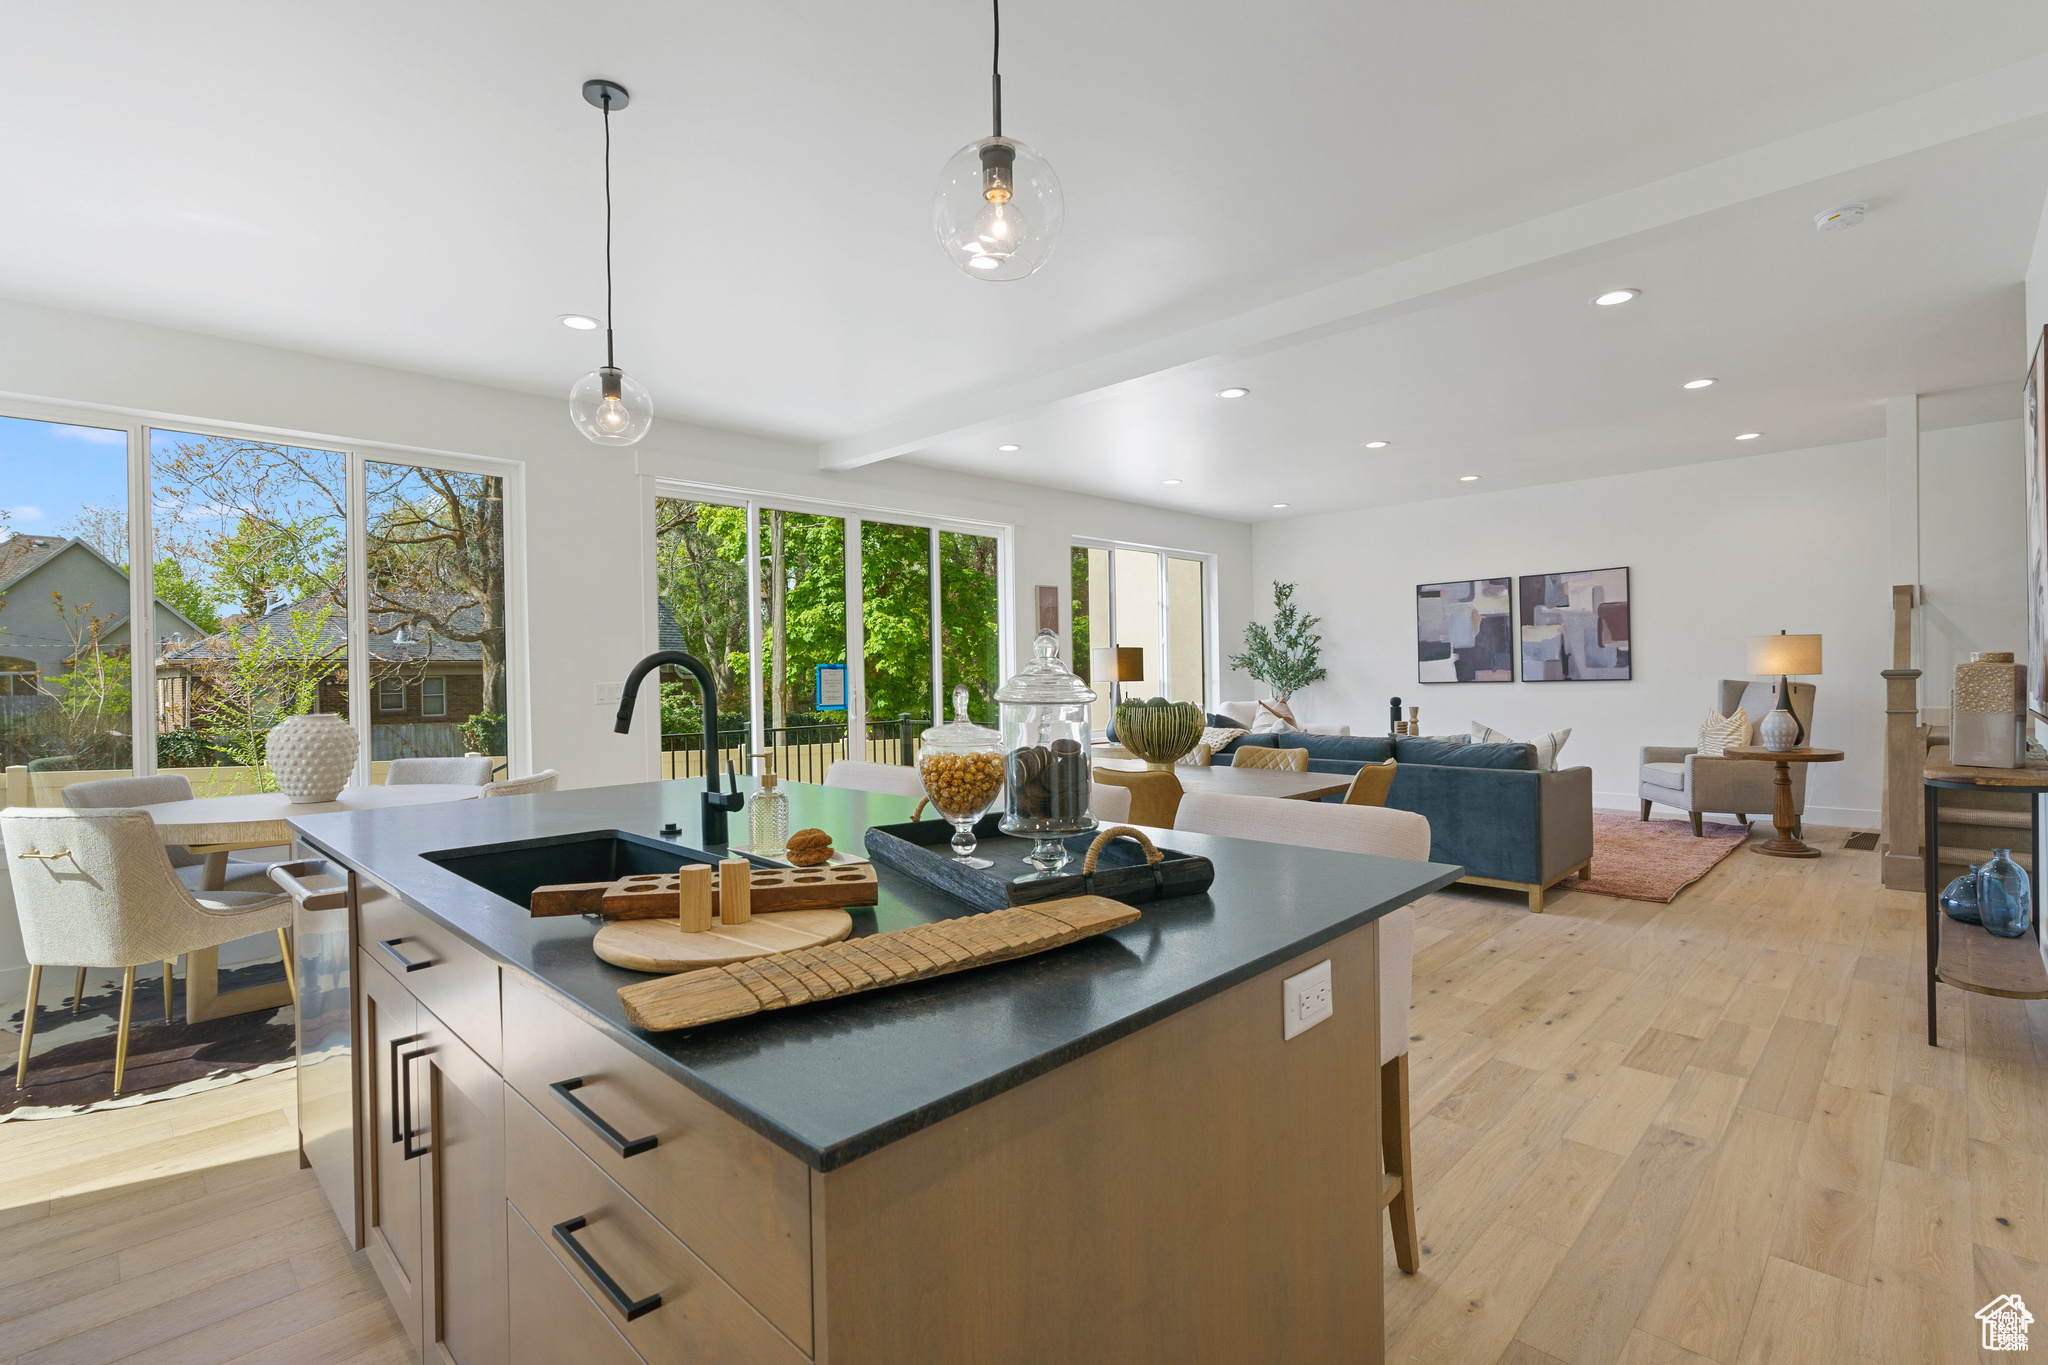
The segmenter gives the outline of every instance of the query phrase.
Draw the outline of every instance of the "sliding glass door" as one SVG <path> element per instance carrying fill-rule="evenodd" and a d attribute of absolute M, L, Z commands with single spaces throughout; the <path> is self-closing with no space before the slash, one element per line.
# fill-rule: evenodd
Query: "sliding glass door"
<path fill-rule="evenodd" d="M 921 733 L 942 713 L 938 703 L 956 682 L 968 685 L 976 717 L 991 720 L 1000 649 L 1000 538 L 994 534 L 834 510 L 693 497 L 678 487 L 656 498 L 657 632 L 663 647 L 682 648 L 706 661 L 720 681 L 721 757 L 748 771 L 748 748 L 773 750 L 777 771 L 793 780 L 817 782 L 842 757 L 894 764 L 914 764 Z M 695 683 L 678 683 L 679 700 L 671 706 L 664 691 L 663 777 L 701 775 L 702 722 L 694 707 Z"/>
<path fill-rule="evenodd" d="M 1072 636 L 1076 671 L 1092 678 L 1093 651 L 1111 646 L 1139 650 L 1139 677 L 1096 680 L 1091 722 L 1099 732 L 1109 725 L 1115 698 L 1163 697 L 1207 707 L 1209 634 L 1205 560 L 1189 555 L 1123 546 L 1075 546 L 1072 550 Z"/>

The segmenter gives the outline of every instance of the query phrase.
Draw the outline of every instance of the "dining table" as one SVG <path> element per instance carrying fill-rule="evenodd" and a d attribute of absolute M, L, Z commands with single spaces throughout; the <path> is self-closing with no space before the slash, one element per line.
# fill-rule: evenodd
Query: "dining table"
<path fill-rule="evenodd" d="M 347 787 L 331 802 L 294 803 L 281 793 L 241 793 L 152 804 L 138 807 L 151 817 L 162 844 L 185 847 L 205 857 L 200 893 L 224 890 L 231 851 L 292 845 L 295 836 L 288 821 L 298 816 L 476 799 L 483 788 L 465 784 L 404 784 L 398 785 Z M 221 993 L 218 982 L 219 948 L 210 947 L 187 952 L 185 1018 L 188 1024 L 290 1004 L 291 994 L 288 980 Z"/>
<path fill-rule="evenodd" d="M 1347 792 L 1353 779 L 1351 774 L 1273 769 L 1238 768 L 1228 765 L 1194 766 L 1176 765 L 1170 770 L 1179 778 L 1184 793 L 1209 793 L 1239 796 L 1258 796 L 1307 801 Z M 1149 770 L 1144 760 L 1096 757 L 1093 766 L 1101 770 L 1137 772 Z"/>

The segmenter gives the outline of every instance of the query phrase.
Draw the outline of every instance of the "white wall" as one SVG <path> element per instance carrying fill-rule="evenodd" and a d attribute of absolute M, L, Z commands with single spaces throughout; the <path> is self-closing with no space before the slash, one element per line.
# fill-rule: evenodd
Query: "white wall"
<path fill-rule="evenodd" d="M 1321 615 L 1329 680 L 1295 697 L 1297 715 L 1382 734 L 1389 695 L 1421 706 L 1425 734 L 1462 733 L 1477 719 L 1520 738 L 1572 727 L 1564 762 L 1593 767 L 1596 805 L 1633 810 L 1639 747 L 1690 744 L 1720 678 L 1744 676 L 1747 637 L 1785 629 L 1823 635 L 1826 673 L 1819 678 L 1814 743 L 1847 751 L 1844 762 L 1813 769 L 1807 809 L 1814 822 L 1877 827 L 1884 702 L 1880 671 L 1889 665 L 1888 520 L 1883 441 L 1878 440 L 1536 488 L 1475 494 L 1403 507 L 1262 523 L 1254 536 L 1253 582 L 1294 581 L 1306 608 Z M 1413 588 L 1420 583 L 1619 566 L 1631 567 L 1632 682 L 1421 684 L 1416 681 Z M 1927 433 L 1923 439 L 1925 573 L 1943 651 L 2025 647 L 2017 422 Z"/>
<path fill-rule="evenodd" d="M 1064 619 L 1070 605 L 1067 548 L 1072 536 L 1128 540 L 1215 555 L 1220 621 L 1242 623 L 1249 611 L 1250 526 L 891 462 L 834 474 L 817 471 L 815 447 L 661 420 L 641 445 L 625 451 L 594 447 L 573 431 L 563 397 L 533 395 L 34 305 L 0 301 L 0 396 L 106 405 L 165 418 L 258 425 L 316 441 L 366 443 L 516 460 L 525 467 L 529 669 L 513 700 L 530 708 L 531 764 L 561 770 L 566 786 L 645 781 L 657 768 L 651 694 L 632 739 L 612 734 L 613 707 L 596 705 L 596 683 L 617 681 L 652 645 L 651 479 L 654 475 L 1013 526 L 1015 595 L 1011 639 L 1026 658 L 1035 623 L 1034 584 L 1058 584 Z M 10 904 L 0 903 L 0 979 L 22 961 Z"/>

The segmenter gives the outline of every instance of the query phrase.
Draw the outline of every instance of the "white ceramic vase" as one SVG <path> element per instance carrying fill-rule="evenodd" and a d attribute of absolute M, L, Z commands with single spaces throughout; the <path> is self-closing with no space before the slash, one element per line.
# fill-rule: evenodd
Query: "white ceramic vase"
<path fill-rule="evenodd" d="M 332 712 L 292 716 L 268 732 L 267 763 L 282 793 L 294 804 L 331 802 L 349 782 L 358 754 L 358 739 L 352 725 Z"/>
<path fill-rule="evenodd" d="M 1764 748 L 1771 752 L 1787 752 L 1797 748 L 1798 722 L 1790 711 L 1779 709 L 1770 710 L 1758 727 L 1758 737 Z"/>

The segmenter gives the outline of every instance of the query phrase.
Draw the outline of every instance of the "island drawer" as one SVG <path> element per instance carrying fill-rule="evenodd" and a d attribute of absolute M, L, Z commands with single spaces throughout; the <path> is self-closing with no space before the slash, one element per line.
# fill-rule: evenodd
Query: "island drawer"
<path fill-rule="evenodd" d="M 597 1306 L 546 1249 L 541 1239 L 546 1233 L 536 1233 L 515 1210 L 507 1208 L 510 1294 L 510 1365 L 559 1365 L 568 1360 L 584 1365 L 641 1365 L 640 1359 Z"/>
<path fill-rule="evenodd" d="M 504 1077 L 555 1129 L 631 1195 L 789 1338 L 808 1350 L 812 1341 L 810 1182 L 808 1167 L 551 1000 L 543 990 L 510 971 L 504 979 Z M 627 1143 L 628 1157 L 596 1126 L 601 1122 Z M 649 1137 L 655 1145 L 636 1150 Z"/>
<path fill-rule="evenodd" d="M 501 1054 L 498 965 L 451 930 L 424 916 L 368 876 L 351 878 L 357 889 L 360 948 L 387 971 L 494 1069 L 500 1068 Z"/>
<path fill-rule="evenodd" d="M 809 1358 L 516 1094 L 506 1094 L 507 1186 L 514 1209 L 546 1242 L 548 1250 L 643 1358 L 653 1361 L 717 1361 L 724 1365 L 803 1365 Z M 638 1315 L 629 1319 L 620 1298 L 636 1302 Z M 614 1282 L 609 1292 L 598 1276 Z"/>

